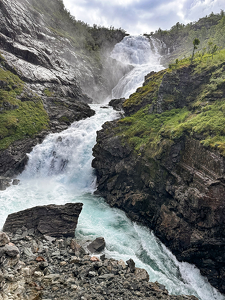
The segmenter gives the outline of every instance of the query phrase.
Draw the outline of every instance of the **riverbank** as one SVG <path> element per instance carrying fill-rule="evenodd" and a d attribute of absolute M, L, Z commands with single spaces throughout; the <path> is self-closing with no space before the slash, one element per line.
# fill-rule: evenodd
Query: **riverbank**
<path fill-rule="evenodd" d="M 102 252 L 104 247 L 92 249 L 90 245 L 94 245 L 90 241 L 86 241 L 87 247 L 83 247 L 77 243 L 76 238 L 56 231 L 52 235 L 49 231 L 44 235 L 34 229 L 37 223 L 40 223 L 41 215 L 28 230 L 27 226 L 32 221 L 27 219 L 27 211 L 23 211 L 12 215 L 8 218 L 4 227 L 8 232 L 6 233 L 0 232 L 0 283 L 1 287 L 0 300 L 37 300 L 41 299 L 45 300 L 56 299 L 64 300 L 77 299 L 83 300 L 94 299 L 106 300 L 111 299 L 127 299 L 138 300 L 136 299 L 153 300 L 159 299 L 166 300 L 198 300 L 193 296 L 170 296 L 165 288 L 162 284 L 149 282 L 149 276 L 146 270 L 135 267 L 134 261 L 130 258 L 126 263 L 122 260 L 108 259 Z M 17 230 L 10 231 L 12 216 L 21 218 L 24 214 L 24 224 L 20 223 Z M 48 208 L 51 212 L 57 206 L 31 208 L 32 214 L 36 214 L 41 210 Z M 80 203 L 77 204 L 69 204 L 59 207 L 62 213 L 68 212 L 67 206 L 80 207 Z M 68 219 L 61 224 L 60 228 L 68 225 Z M 42 217 L 41 223 L 47 225 Z"/>

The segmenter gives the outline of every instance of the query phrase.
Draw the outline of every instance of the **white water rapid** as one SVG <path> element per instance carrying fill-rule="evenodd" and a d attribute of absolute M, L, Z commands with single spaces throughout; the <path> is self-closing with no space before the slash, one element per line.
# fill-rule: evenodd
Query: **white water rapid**
<path fill-rule="evenodd" d="M 159 43 L 155 40 L 149 40 L 143 36 L 136 36 L 138 37 L 131 36 L 127 36 L 119 43 L 115 46 L 111 54 L 111 57 L 116 59 L 125 64 L 131 65 L 135 68 L 122 78 L 112 91 L 112 98 L 119 98 L 123 97 L 128 98 L 131 93 L 135 92 L 138 87 L 142 86 L 144 79 L 145 75 L 152 71 L 159 71 L 163 69 L 163 67 L 160 63 L 160 55 L 158 49 Z"/>
<path fill-rule="evenodd" d="M 166 286 L 170 294 L 193 294 L 201 300 L 224 300 L 225 298 L 209 285 L 206 279 L 201 276 L 199 270 L 187 263 L 179 263 L 167 248 L 157 239 L 151 231 L 130 221 L 122 211 L 110 208 L 102 198 L 92 195 L 95 188 L 95 176 L 91 167 L 92 155 L 92 148 L 95 143 L 96 133 L 105 121 L 115 119 L 118 115 L 110 108 L 101 108 L 99 104 L 90 105 L 97 112 L 93 117 L 73 123 L 68 129 L 60 133 L 48 135 L 42 144 L 36 146 L 29 155 L 29 161 L 25 170 L 19 178 L 21 182 L 18 186 L 11 186 L 7 190 L 0 192 L 0 227 L 2 227 L 8 214 L 14 212 L 39 205 L 53 204 L 64 204 L 70 202 L 80 202 L 84 203 L 76 231 L 76 236 L 81 242 L 87 239 L 91 240 L 102 235 L 106 241 L 105 256 L 125 260 L 132 258 L 135 262 L 137 267 L 145 268 L 150 276 L 150 281 L 157 281 Z M 142 84 L 145 75 L 151 71 L 156 71 L 162 68 L 159 63 L 159 56 L 153 40 L 150 47 L 149 41 L 143 37 L 127 37 L 116 46 L 112 54 L 115 58 L 134 65 L 134 69 L 122 79 L 112 92 L 119 97 L 125 97 Z M 134 77 L 136 73 L 138 78 Z"/>

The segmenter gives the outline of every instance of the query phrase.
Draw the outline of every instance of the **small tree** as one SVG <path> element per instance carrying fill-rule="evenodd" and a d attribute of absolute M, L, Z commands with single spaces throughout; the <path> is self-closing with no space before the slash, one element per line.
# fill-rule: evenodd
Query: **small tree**
<path fill-rule="evenodd" d="M 214 44 L 211 50 L 212 58 L 213 60 L 213 55 L 218 51 L 219 47 L 215 44 L 215 46 Z"/>
<path fill-rule="evenodd" d="M 191 60 L 193 60 L 194 56 L 194 53 L 197 48 L 197 47 L 200 43 L 200 40 L 197 38 L 196 37 L 193 41 L 193 47 L 194 45 L 193 49 L 192 56 Z"/>
<path fill-rule="evenodd" d="M 209 41 L 208 44 L 208 53 L 212 55 L 212 60 L 214 55 L 219 49 L 219 48 L 215 43 L 214 45 L 212 41 Z"/>

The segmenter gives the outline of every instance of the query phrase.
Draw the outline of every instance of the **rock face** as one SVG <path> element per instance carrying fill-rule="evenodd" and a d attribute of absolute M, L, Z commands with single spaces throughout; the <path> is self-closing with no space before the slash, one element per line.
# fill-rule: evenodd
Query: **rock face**
<path fill-rule="evenodd" d="M 94 60 L 83 53 L 74 45 L 69 32 L 60 32 L 59 20 L 56 15 L 58 13 L 62 19 L 64 17 L 68 19 L 62 11 L 65 9 L 61 1 L 50 1 L 45 11 L 44 6 L 46 3 L 34 0 L 10 1 L 2 0 L 0 7 L 0 32 L 0 45 L 2 53 L 7 60 L 7 64 L 19 74 L 22 80 L 28 83 L 32 90 L 41 96 L 48 89 L 59 96 L 83 99 L 87 102 L 91 100 L 81 92 L 84 90 L 91 98 L 99 97 L 100 94 L 106 94 L 104 85 L 104 81 L 100 82 L 101 66 L 97 69 Z M 118 31 L 113 40 L 111 46 L 122 39 L 124 35 Z M 72 18 L 68 26 L 73 26 Z M 119 79 L 114 76 L 114 81 Z M 85 61 L 89 59 L 89 64 Z M 85 51 L 85 43 L 83 47 Z M 62 20 L 62 27 L 64 26 Z"/>
<path fill-rule="evenodd" d="M 16 233 L 18 229 L 21 229 L 25 227 L 25 236 L 29 233 L 33 233 L 45 235 L 55 237 L 59 237 L 63 236 L 68 237 L 74 236 L 74 234 L 78 220 L 79 215 L 82 209 L 83 203 L 69 203 L 64 205 L 55 205 L 39 206 L 12 214 L 8 216 L 3 228 L 4 232 Z"/>
<path fill-rule="evenodd" d="M 18 111 L 14 122 L 21 122 L 22 115 L 29 116 L 30 112 L 24 111 L 20 116 L 19 111 L 22 107 L 27 109 L 32 105 L 34 114 L 33 119 L 29 124 L 27 132 L 21 128 L 19 136 L 12 121 L 11 115 L 7 117 L 6 123 L 12 127 L 5 132 L 6 124 L 0 129 L 0 139 L 10 139 L 0 146 L 0 175 L 12 177 L 22 172 L 27 161 L 26 154 L 50 132 L 58 132 L 64 130 L 73 122 L 92 116 L 95 112 L 87 105 L 93 101 L 99 102 L 106 97 L 122 76 L 129 71 L 130 67 L 125 66 L 107 57 L 108 53 L 115 43 L 121 41 L 125 34 L 120 29 L 114 32 L 106 29 L 96 30 L 94 38 L 99 45 L 89 45 L 94 41 L 91 33 L 94 29 L 77 22 L 68 14 L 61 0 L 40 1 L 36 0 L 3 0 L 0 4 L 0 74 L 0 113 L 8 114 L 12 111 Z M 12 74 L 19 76 L 19 85 L 12 82 Z M 40 129 L 37 124 L 44 115 L 45 120 Z M 100 35 L 107 38 L 105 42 L 99 42 Z M 39 110 L 35 119 L 35 111 Z M 113 66 L 112 71 L 107 70 Z M 11 138 L 14 133 L 15 138 Z M 12 100 L 12 94 L 15 99 Z"/>
<path fill-rule="evenodd" d="M 201 140 L 202 136 L 194 133 L 191 135 L 185 134 L 175 140 L 167 139 L 165 132 L 161 130 L 162 123 L 159 127 L 162 133 L 161 138 L 157 145 L 164 150 L 153 153 L 150 142 L 147 147 L 143 138 L 142 146 L 136 152 L 129 142 L 130 136 L 124 136 L 127 132 L 131 134 L 129 130 L 133 114 L 141 108 L 146 106 L 147 101 L 152 105 L 146 110 L 147 116 L 156 112 L 156 119 L 160 117 L 160 112 L 172 110 L 171 103 L 177 107 L 189 106 L 193 94 L 193 100 L 198 96 L 197 92 L 202 90 L 201 83 L 207 84 L 207 76 L 203 78 L 195 73 L 194 85 L 189 85 L 191 74 L 190 69 L 183 68 L 174 74 L 169 72 L 161 79 L 156 98 L 151 90 L 148 95 L 144 95 L 143 100 L 124 108 L 130 118 L 105 123 L 102 130 L 98 132 L 97 143 L 93 149 L 94 159 L 92 165 L 96 170 L 98 185 L 97 193 L 105 198 L 110 205 L 123 209 L 131 219 L 142 223 L 151 228 L 164 244 L 169 247 L 179 260 L 194 263 L 200 270 L 203 275 L 207 276 L 209 282 L 221 292 L 225 293 L 224 275 L 225 271 L 225 236 L 224 232 L 225 220 L 224 214 L 225 208 L 224 202 L 225 192 L 225 160 L 218 150 L 203 146 Z M 145 135 L 142 127 L 132 139 Z M 176 80 L 176 91 L 172 92 L 174 80 L 170 85 L 171 77 Z M 207 101 L 215 101 L 215 96 L 207 96 Z M 224 92 L 215 91 L 219 96 Z M 187 89 L 191 90 L 187 98 Z M 137 96 L 137 92 L 131 99 Z M 143 112 L 140 117 L 144 118 Z M 153 101 L 154 97 L 158 100 Z M 170 99 L 174 101 L 165 101 Z"/>

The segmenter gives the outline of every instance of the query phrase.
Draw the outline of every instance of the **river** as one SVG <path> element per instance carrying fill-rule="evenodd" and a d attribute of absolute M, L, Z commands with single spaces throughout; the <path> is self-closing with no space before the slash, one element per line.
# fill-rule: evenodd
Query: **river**
<path fill-rule="evenodd" d="M 96 131 L 101 129 L 103 123 L 119 117 L 118 113 L 105 104 L 91 104 L 96 113 L 94 116 L 74 123 L 66 130 L 60 133 L 51 134 L 46 137 L 42 144 L 37 145 L 29 155 L 29 160 L 25 170 L 19 177 L 21 183 L 17 186 L 11 186 L 7 190 L 0 192 L 0 227 L 2 227 L 8 214 L 14 212 L 39 205 L 54 204 L 64 204 L 70 202 L 82 202 L 84 205 L 81 213 L 76 231 L 76 237 L 81 243 L 87 240 L 91 240 L 102 235 L 106 241 L 105 253 L 107 257 L 126 260 L 132 258 L 135 262 L 137 267 L 145 268 L 149 273 L 150 281 L 157 281 L 166 286 L 170 294 L 191 294 L 196 296 L 201 300 L 224 300 L 225 298 L 212 287 L 205 278 L 201 276 L 199 270 L 192 265 L 178 262 L 168 249 L 158 240 L 150 230 L 129 220 L 121 210 L 110 208 L 101 197 L 97 197 L 93 193 L 96 188 L 96 180 L 94 172 L 91 166 L 92 156 L 92 149 L 96 140 Z M 112 98 L 127 97 L 141 85 L 146 74 L 152 71 L 158 71 L 163 68 L 159 62 L 160 56 L 157 50 L 158 46 L 157 41 L 149 42 L 146 37 L 127 37 L 120 43 L 116 45 L 111 56 L 135 67 L 132 71 L 121 79 L 117 86 L 112 91 Z"/>

